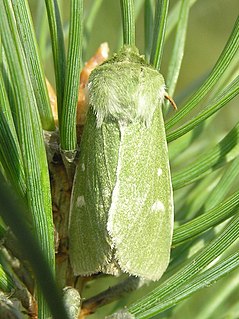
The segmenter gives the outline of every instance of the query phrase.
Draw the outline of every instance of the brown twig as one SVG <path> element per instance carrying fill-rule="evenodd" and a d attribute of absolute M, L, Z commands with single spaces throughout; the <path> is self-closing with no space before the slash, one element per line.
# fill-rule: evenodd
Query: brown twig
<path fill-rule="evenodd" d="M 79 319 L 84 319 L 86 316 L 91 314 L 95 312 L 97 308 L 101 307 L 112 302 L 133 291 L 139 288 L 141 279 L 134 277 L 129 277 L 129 278 L 118 284 L 112 287 L 111 287 L 95 296 L 86 300 L 82 303 L 81 313 L 80 314 Z"/>

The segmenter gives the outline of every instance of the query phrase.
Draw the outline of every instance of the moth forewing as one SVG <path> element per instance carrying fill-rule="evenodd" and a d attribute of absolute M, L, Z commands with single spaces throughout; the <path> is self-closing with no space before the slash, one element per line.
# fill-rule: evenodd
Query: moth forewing
<path fill-rule="evenodd" d="M 140 124 L 133 124 L 121 127 L 121 138 L 119 152 L 119 157 L 116 176 L 116 183 L 113 191 L 107 227 L 113 241 L 115 250 L 115 256 L 122 270 L 130 274 L 153 280 L 159 279 L 167 267 L 169 261 L 172 236 L 173 222 L 173 211 L 172 192 L 167 149 L 161 109 L 157 108 L 154 115 L 153 121 L 150 127 L 141 126 Z"/>
<path fill-rule="evenodd" d="M 162 75 L 147 64 L 133 47 L 124 47 L 122 51 L 93 71 L 90 77 L 89 96 L 90 106 L 81 142 L 79 163 L 77 168 L 72 199 L 69 233 L 70 243 L 69 247 L 71 263 L 76 275 L 86 275 L 101 271 L 107 273 L 117 274 L 117 270 L 152 280 L 158 280 L 167 267 L 169 261 L 173 224 L 173 205 L 171 181 L 165 132 L 161 106 L 165 93 L 165 87 Z"/>
<path fill-rule="evenodd" d="M 113 186 L 115 183 L 115 169 L 117 165 L 118 155 L 115 149 L 118 149 L 119 133 L 115 123 L 103 124 L 100 128 L 96 128 L 96 117 L 90 108 L 87 118 L 83 133 L 79 161 L 76 172 L 72 196 L 72 201 L 69 228 L 70 239 L 70 246 L 69 250 L 71 263 L 73 270 L 76 275 L 88 275 L 99 272 L 107 272 L 106 266 L 111 269 L 110 273 L 117 274 L 117 270 L 112 263 L 112 252 L 110 240 L 106 227 L 108 217 L 107 212 L 111 204 L 111 195 Z"/>

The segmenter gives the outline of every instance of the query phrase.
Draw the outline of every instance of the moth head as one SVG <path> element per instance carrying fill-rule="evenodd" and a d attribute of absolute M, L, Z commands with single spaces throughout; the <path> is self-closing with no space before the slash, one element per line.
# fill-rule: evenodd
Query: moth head
<path fill-rule="evenodd" d="M 97 123 L 97 127 L 100 127 L 105 120 L 110 121 L 119 121 L 126 124 L 138 121 L 150 127 L 156 107 L 162 104 L 165 93 L 165 86 L 163 77 L 159 72 L 146 63 L 142 56 L 140 56 L 135 48 L 129 47 L 124 47 L 118 54 L 98 67 L 91 73 L 89 81 L 89 102 L 96 115 Z"/>

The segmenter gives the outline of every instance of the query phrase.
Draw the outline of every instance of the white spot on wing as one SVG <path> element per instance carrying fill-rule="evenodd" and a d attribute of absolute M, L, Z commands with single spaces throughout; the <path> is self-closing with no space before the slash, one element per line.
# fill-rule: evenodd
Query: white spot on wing
<path fill-rule="evenodd" d="M 162 175 L 162 169 L 160 168 L 158 168 L 157 175 L 160 176 Z"/>
<path fill-rule="evenodd" d="M 152 206 L 152 211 L 157 212 L 161 211 L 162 212 L 166 211 L 165 210 L 165 207 L 163 203 L 161 201 L 157 200 Z"/>
<path fill-rule="evenodd" d="M 85 170 L 85 165 L 86 164 L 82 163 L 81 168 L 84 173 Z"/>
<path fill-rule="evenodd" d="M 76 203 L 78 208 L 80 208 L 84 206 L 85 206 L 86 203 L 85 202 L 84 196 L 79 196 L 77 199 L 77 203 Z"/>

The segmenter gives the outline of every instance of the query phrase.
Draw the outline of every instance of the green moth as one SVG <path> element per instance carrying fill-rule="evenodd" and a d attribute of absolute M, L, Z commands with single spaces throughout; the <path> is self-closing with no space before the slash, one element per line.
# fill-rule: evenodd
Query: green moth
<path fill-rule="evenodd" d="M 147 64 L 136 48 L 131 46 L 124 46 L 120 52 L 98 67 L 91 73 L 89 81 L 89 108 L 80 146 L 79 163 L 76 170 L 69 224 L 69 252 L 72 267 L 75 275 L 88 275 L 99 272 L 116 275 L 123 272 L 151 280 L 158 280 L 166 269 L 169 262 L 173 228 L 173 199 L 167 146 L 161 106 L 166 94 L 164 80 L 161 74 L 151 66 Z"/>

